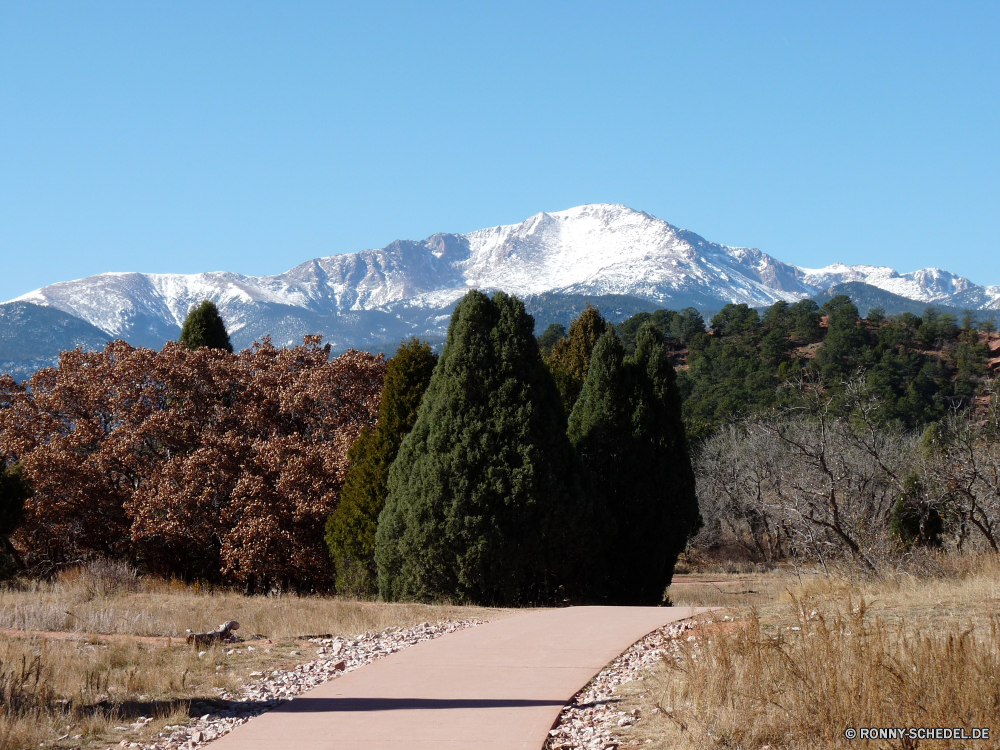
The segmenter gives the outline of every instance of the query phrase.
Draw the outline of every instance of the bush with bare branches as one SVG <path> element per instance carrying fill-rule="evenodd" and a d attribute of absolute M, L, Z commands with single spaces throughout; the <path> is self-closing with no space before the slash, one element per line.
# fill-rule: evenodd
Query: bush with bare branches
<path fill-rule="evenodd" d="M 877 401 L 868 394 L 862 377 L 846 383 L 837 398 L 837 409 L 832 408 L 834 399 L 819 381 L 799 383 L 795 408 L 766 415 L 758 415 L 723 428 L 703 444 L 697 464 L 699 499 L 707 530 L 699 541 L 703 544 L 724 539 L 741 546 L 752 559 L 767 562 L 792 555 L 823 562 L 846 560 L 874 573 L 884 560 L 894 557 L 899 548 L 890 531 L 892 514 L 899 497 L 907 492 L 907 477 L 919 470 L 918 437 L 897 426 L 877 420 Z"/>

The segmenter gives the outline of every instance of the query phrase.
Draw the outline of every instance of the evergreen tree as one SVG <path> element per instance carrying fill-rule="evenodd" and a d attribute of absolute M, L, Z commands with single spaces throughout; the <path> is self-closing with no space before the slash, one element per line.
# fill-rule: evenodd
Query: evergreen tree
<path fill-rule="evenodd" d="M 876 306 L 869 309 L 867 317 L 867 321 L 872 328 L 877 328 L 885 322 L 886 318 L 886 313 L 884 308 L 880 306 Z"/>
<path fill-rule="evenodd" d="M 608 590 L 613 601 L 631 604 L 659 604 L 670 582 L 676 558 L 701 523 L 695 492 L 695 483 L 681 416 L 681 398 L 663 339 L 651 325 L 639 330 L 635 353 L 629 357 L 613 330 L 601 337 L 593 352 L 588 377 L 569 419 L 569 436 L 590 472 L 609 516 L 606 538 Z"/>
<path fill-rule="evenodd" d="M 741 336 L 739 337 L 760 336 L 760 318 L 758 312 L 744 303 L 736 304 L 729 303 L 711 320 L 713 332 L 724 337 Z"/>
<path fill-rule="evenodd" d="M 824 304 L 822 310 L 827 316 L 828 333 L 818 353 L 815 361 L 828 381 L 836 382 L 841 378 L 850 376 L 856 366 L 858 357 L 866 342 L 865 333 L 859 326 L 860 318 L 858 309 L 847 295 L 838 295 Z"/>
<path fill-rule="evenodd" d="M 558 323 L 551 323 L 548 327 L 538 338 L 538 343 L 543 356 L 548 357 L 551 353 L 556 343 L 565 338 L 567 334 L 565 326 Z"/>
<path fill-rule="evenodd" d="M 793 304 L 788 307 L 788 316 L 791 332 L 801 343 L 807 344 L 820 340 L 822 336 L 821 327 L 821 316 L 818 305 L 812 300 L 806 299 Z"/>
<path fill-rule="evenodd" d="M 374 430 L 364 429 L 352 446 L 349 455 L 350 466 L 337 507 L 327 521 L 326 538 L 336 569 L 336 584 L 338 592 L 369 598 L 377 594 L 377 568 L 375 564 L 375 538 L 378 520 L 387 496 L 389 469 L 397 454 L 403 438 L 412 430 L 420 404 L 437 360 L 429 345 L 414 338 L 402 344 L 388 364 L 377 423 Z"/>
<path fill-rule="evenodd" d="M 6 460 L 0 457 L 0 544 L 10 560 L 19 567 L 24 567 L 20 556 L 9 540 L 9 536 L 20 524 L 24 514 L 24 503 L 31 496 L 32 492 L 30 485 L 19 464 L 8 466 Z M 9 563 L 5 563 L 0 566 L 5 573 L 9 568 Z"/>
<path fill-rule="evenodd" d="M 658 310 L 652 313 L 638 313 L 616 326 L 616 332 L 621 339 L 628 353 L 634 352 L 638 331 L 644 324 L 649 323 L 673 345 L 682 347 L 689 344 L 697 335 L 705 333 L 705 324 L 702 315 L 696 308 L 689 307 L 679 312 L 666 309 Z"/>
<path fill-rule="evenodd" d="M 565 433 L 565 419 L 554 380 L 544 364 L 532 333 L 534 324 L 521 301 L 498 291 L 492 299 L 478 291 L 469 292 L 455 307 L 443 351 L 418 412 L 414 428 L 404 440 L 389 475 L 389 493 L 377 527 L 376 546 L 380 595 L 386 599 L 436 599 L 504 605 L 550 602 L 565 595 L 579 595 L 595 577 L 593 533 L 597 528 L 590 494 L 582 483 L 582 467 Z"/>
<path fill-rule="evenodd" d="M 180 341 L 192 351 L 204 347 L 223 350 L 232 353 L 233 349 L 224 323 L 214 302 L 205 299 L 200 305 L 191 308 L 183 324 Z"/>
<path fill-rule="evenodd" d="M 588 304 L 584 312 L 572 322 L 567 337 L 556 342 L 547 361 L 561 395 L 565 414 L 570 413 L 586 379 L 592 350 L 597 341 L 610 327 L 597 309 Z"/>

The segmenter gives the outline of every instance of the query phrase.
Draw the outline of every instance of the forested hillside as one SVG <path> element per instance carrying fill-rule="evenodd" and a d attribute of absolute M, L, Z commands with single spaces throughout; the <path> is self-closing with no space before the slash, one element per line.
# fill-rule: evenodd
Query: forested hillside
<path fill-rule="evenodd" d="M 693 307 L 682 311 L 660 310 L 636 315 L 616 327 L 627 347 L 634 345 L 635 333 L 643 323 L 651 323 L 665 336 L 673 356 L 684 401 L 684 420 L 690 439 L 705 439 L 728 421 L 774 407 L 791 406 L 796 385 L 805 380 L 819 384 L 825 392 L 834 396 L 831 409 L 846 414 L 853 391 L 860 386 L 880 403 L 877 417 L 884 422 L 896 421 L 913 429 L 971 405 L 979 380 L 1000 365 L 1000 345 L 992 319 L 978 322 L 972 314 L 959 317 L 928 307 L 920 317 L 908 312 L 891 316 L 876 306 L 863 319 L 851 298 L 839 294 L 821 307 L 809 299 L 792 304 L 779 302 L 761 313 L 745 305 L 728 305 L 707 323 Z"/>
<path fill-rule="evenodd" d="M 1000 551 L 1000 389 L 1000 342 L 993 319 L 949 313 L 929 306 L 919 316 L 907 310 L 892 316 L 876 305 L 863 318 L 850 296 L 837 295 L 820 306 L 814 301 L 780 302 L 760 312 L 745 305 L 729 304 L 707 322 L 695 308 L 640 313 L 614 327 L 627 351 L 638 350 L 651 326 L 660 334 L 675 367 L 686 435 L 695 467 L 699 510 L 704 525 L 685 552 L 690 560 L 729 564 L 739 561 L 768 565 L 787 559 L 848 566 L 872 576 L 902 566 L 916 569 L 931 564 L 938 551 Z M 609 324 L 591 307 L 567 329 L 553 324 L 538 339 L 568 407 L 577 413 L 581 381 L 591 382 L 597 351 L 593 342 Z"/>

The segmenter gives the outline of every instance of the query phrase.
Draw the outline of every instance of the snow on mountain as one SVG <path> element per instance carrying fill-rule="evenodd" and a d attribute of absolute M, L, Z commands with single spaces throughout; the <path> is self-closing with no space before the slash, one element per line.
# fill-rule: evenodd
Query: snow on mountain
<path fill-rule="evenodd" d="M 500 288 L 520 294 L 551 292 L 598 294 L 626 294 L 664 302 L 678 295 L 696 293 L 726 301 L 768 305 L 779 299 L 794 299 L 810 293 L 795 281 L 796 270 L 756 250 L 723 247 L 641 212 L 623 206 L 600 204 L 583 206 L 552 214 L 539 213 L 521 224 L 480 230 L 465 236 L 470 246 L 470 258 L 460 265 L 468 286 Z"/>
<path fill-rule="evenodd" d="M 804 282 L 824 289 L 839 283 L 859 281 L 907 298 L 925 302 L 937 302 L 977 287 L 970 280 L 936 268 L 928 268 L 909 273 L 901 274 L 890 268 L 864 265 L 850 266 L 837 263 L 821 269 L 800 269 L 805 273 Z"/>
<path fill-rule="evenodd" d="M 803 269 L 781 262 L 759 250 L 722 246 L 642 212 L 619 205 L 593 204 L 553 213 L 540 213 L 519 224 L 483 229 L 466 234 L 437 234 L 421 241 L 396 241 L 383 248 L 313 259 L 277 276 L 254 277 L 225 272 L 190 274 L 107 273 L 44 287 L 16 299 L 58 309 L 83 319 L 111 335 L 149 346 L 175 337 L 190 307 L 204 299 L 216 301 L 236 342 L 245 344 L 272 330 L 293 339 L 307 332 L 348 330 L 341 338 L 345 345 L 369 328 L 393 337 L 403 330 L 421 333 L 427 326 L 443 328 L 449 307 L 469 289 L 502 290 L 522 296 L 540 294 L 626 295 L 668 306 L 694 306 L 717 309 L 730 301 L 758 306 L 808 297 L 844 281 L 861 281 L 910 299 L 943 303 L 954 297 L 976 302 L 975 307 L 1000 307 L 1000 287 L 985 288 L 943 270 L 925 269 L 904 275 L 886 267 L 833 265 L 820 269 Z"/>

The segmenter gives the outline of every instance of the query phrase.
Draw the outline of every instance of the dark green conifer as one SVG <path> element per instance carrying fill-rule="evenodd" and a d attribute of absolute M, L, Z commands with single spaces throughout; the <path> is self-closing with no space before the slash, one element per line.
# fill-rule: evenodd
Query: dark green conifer
<path fill-rule="evenodd" d="M 336 585 L 338 592 L 364 597 L 376 596 L 378 590 L 375 560 L 375 539 L 378 520 L 387 496 L 389 469 L 397 454 L 402 440 L 413 428 L 419 406 L 438 358 L 427 344 L 412 338 L 402 344 L 388 364 L 377 423 L 374 430 L 363 430 L 349 452 L 350 467 L 342 490 L 339 504 L 327 521 L 326 540 L 337 571 Z"/>
<path fill-rule="evenodd" d="M 543 362 L 533 332 L 534 322 L 521 301 L 498 291 L 492 299 L 473 290 L 455 306 L 442 355 L 421 404 L 414 429 L 404 440 L 389 475 L 389 493 L 375 534 L 380 594 L 384 599 L 448 600 L 503 605 L 551 602 L 566 595 L 575 596 L 594 580 L 594 509 L 581 480 L 582 468 L 565 433 L 565 420 L 555 382 Z"/>
<path fill-rule="evenodd" d="M 200 305 L 191 308 L 183 324 L 180 341 L 193 351 L 203 347 L 222 350 L 232 353 L 233 349 L 223 320 L 214 302 L 205 299 Z"/>
<path fill-rule="evenodd" d="M 548 357 L 556 343 L 565 338 L 567 334 L 565 326 L 558 323 L 551 323 L 548 327 L 538 338 L 538 344 L 543 356 Z"/>
<path fill-rule="evenodd" d="M 9 572 L 11 562 L 20 568 L 24 567 L 21 557 L 10 542 L 8 537 L 22 521 L 25 501 L 32 495 L 31 487 L 19 464 L 8 465 L 4 458 L 0 456 L 0 544 L 10 560 L 0 564 L 3 573 Z"/>
<path fill-rule="evenodd" d="M 609 521 L 606 541 L 608 592 L 613 601 L 631 604 L 660 604 L 679 554 L 701 523 L 695 492 L 695 482 L 681 418 L 681 398 L 663 339 L 652 326 L 644 326 L 638 333 L 635 352 L 630 358 L 613 330 L 603 335 L 594 349 L 587 379 L 569 420 L 569 436 L 584 461 L 605 504 Z"/>
<path fill-rule="evenodd" d="M 565 413 L 569 415 L 586 379 L 592 350 L 598 339 L 611 327 L 597 309 L 588 304 L 584 312 L 571 323 L 567 336 L 554 344 L 551 354 L 546 361 L 553 375 L 562 398 Z"/>
<path fill-rule="evenodd" d="M 822 311 L 827 317 L 828 332 L 822 346 L 817 353 L 816 362 L 825 377 L 832 383 L 852 374 L 865 341 L 865 333 L 859 326 L 860 318 L 858 309 L 847 295 L 838 295 L 824 304 Z"/>

